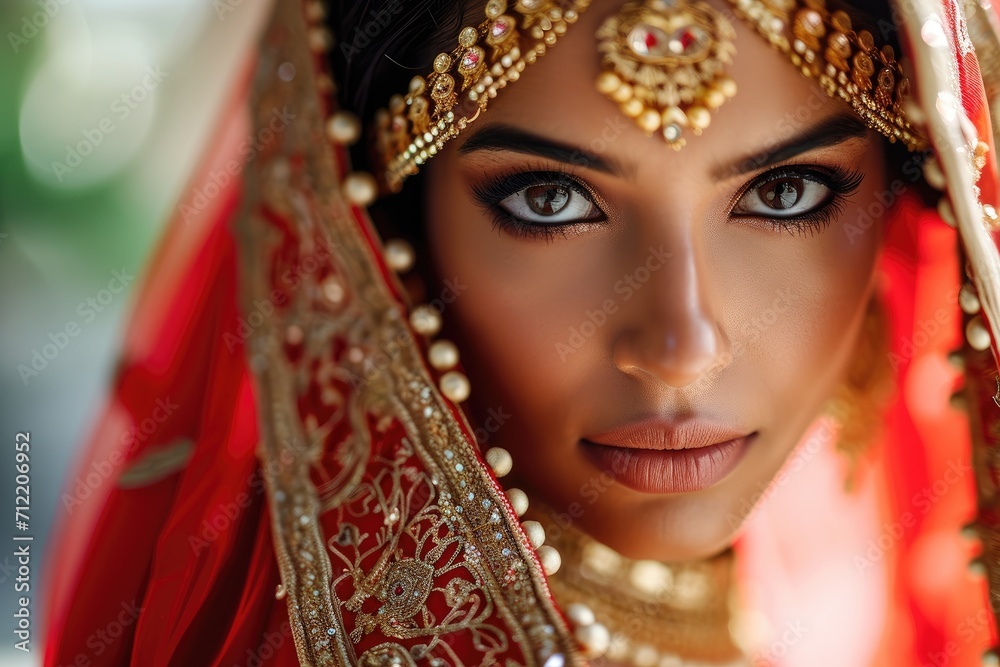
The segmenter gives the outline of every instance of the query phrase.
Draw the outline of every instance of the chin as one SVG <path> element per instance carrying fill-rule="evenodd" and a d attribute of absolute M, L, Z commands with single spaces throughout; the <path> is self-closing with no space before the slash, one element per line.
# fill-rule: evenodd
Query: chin
<path fill-rule="evenodd" d="M 672 562 L 700 560 L 718 555 L 732 545 L 748 513 L 740 508 L 740 498 L 734 493 L 731 497 L 703 492 L 654 499 L 645 498 L 626 506 L 608 507 L 591 521 L 583 520 L 581 527 L 594 538 L 628 558 Z"/>

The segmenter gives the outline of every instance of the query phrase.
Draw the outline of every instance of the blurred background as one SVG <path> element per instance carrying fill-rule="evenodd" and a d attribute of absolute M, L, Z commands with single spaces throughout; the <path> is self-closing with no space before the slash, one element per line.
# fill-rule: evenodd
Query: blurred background
<path fill-rule="evenodd" d="M 14 517 L 5 513 L 0 552 L 0 665 L 15 667 L 41 664 L 45 557 L 53 521 L 67 515 L 60 497 L 80 448 L 101 411 L 131 295 L 139 283 L 148 256 L 178 201 L 216 120 L 217 110 L 241 68 L 265 2 L 220 0 L 3 0 L 0 11 L 0 301 L 4 306 L 0 324 L 0 419 L 4 441 L 0 463 L 0 498 L 13 515 L 15 433 L 30 431 L 31 480 L 30 535 L 34 535 L 31 581 L 32 634 L 29 654 L 13 649 L 16 566 L 11 539 Z"/>

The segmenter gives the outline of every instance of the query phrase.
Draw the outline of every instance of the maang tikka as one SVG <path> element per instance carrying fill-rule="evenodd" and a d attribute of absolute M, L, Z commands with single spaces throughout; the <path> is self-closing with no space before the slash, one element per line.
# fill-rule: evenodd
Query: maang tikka
<path fill-rule="evenodd" d="M 688 128 L 697 135 L 711 123 L 711 112 L 736 94 L 736 83 L 724 71 L 724 66 L 732 62 L 735 51 L 735 29 L 725 17 L 705 2 L 689 2 L 682 0 L 645 0 L 626 3 L 617 14 L 607 19 L 596 33 L 602 58 L 602 71 L 597 80 L 597 89 L 611 99 L 649 135 L 659 132 L 675 150 L 685 145 L 684 130 Z"/>

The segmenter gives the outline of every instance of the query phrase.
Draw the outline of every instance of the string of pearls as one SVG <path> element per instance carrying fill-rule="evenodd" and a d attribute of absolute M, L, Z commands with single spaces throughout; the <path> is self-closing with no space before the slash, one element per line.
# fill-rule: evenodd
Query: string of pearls
<path fill-rule="evenodd" d="M 427 352 L 427 362 L 440 373 L 438 387 L 443 395 L 457 404 L 467 400 L 472 390 L 467 376 L 457 369 L 460 359 L 458 347 L 450 340 L 440 338 L 430 343 Z M 606 627 L 596 622 L 593 612 L 584 605 L 576 604 L 569 607 L 567 614 L 576 627 L 575 635 L 588 657 L 603 654 L 610 644 L 610 634 Z M 379 195 L 377 181 L 369 172 L 355 171 L 346 175 L 341 186 L 344 197 L 354 205 L 365 208 L 373 204 Z M 361 138 L 361 123 L 355 114 L 339 109 L 326 119 L 325 128 L 328 139 L 335 144 L 348 148 Z M 538 521 L 522 521 L 522 529 L 536 552 L 544 572 L 551 576 L 559 570 L 562 561 L 558 550 L 545 543 L 545 529 Z M 386 241 L 382 254 L 388 267 L 398 274 L 406 273 L 414 267 L 416 258 L 414 249 L 407 241 L 397 238 Z M 409 321 L 414 331 L 430 339 L 440 332 L 442 325 L 441 312 L 427 304 L 421 304 L 411 310 Z M 315 51 L 326 51 L 333 41 L 321 24 L 324 9 L 318 1 L 308 4 L 307 17 L 313 24 L 309 42 Z M 507 449 L 494 446 L 485 451 L 484 458 L 498 479 L 508 475 L 513 468 L 513 458 Z M 508 500 L 519 519 L 529 507 L 528 495 L 518 487 L 504 490 Z M 283 598 L 285 593 L 283 585 L 277 593 Z M 332 81 L 326 87 L 332 89 Z"/>

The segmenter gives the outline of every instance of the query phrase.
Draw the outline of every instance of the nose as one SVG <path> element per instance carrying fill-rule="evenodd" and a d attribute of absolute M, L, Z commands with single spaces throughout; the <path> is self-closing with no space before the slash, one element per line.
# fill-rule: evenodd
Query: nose
<path fill-rule="evenodd" d="M 685 388 L 722 370 L 732 362 L 733 356 L 730 342 L 713 313 L 713 301 L 698 266 L 698 259 L 691 243 L 676 244 L 670 253 L 655 253 L 661 265 L 650 269 L 646 283 L 638 286 L 634 313 L 630 325 L 623 329 L 615 339 L 613 353 L 614 362 L 621 371 L 634 375 L 651 375 L 673 388 Z M 648 259 L 645 267 L 651 268 Z"/>

